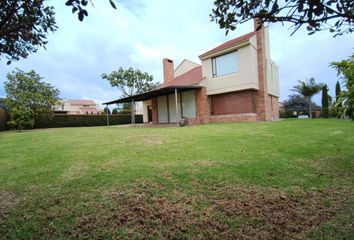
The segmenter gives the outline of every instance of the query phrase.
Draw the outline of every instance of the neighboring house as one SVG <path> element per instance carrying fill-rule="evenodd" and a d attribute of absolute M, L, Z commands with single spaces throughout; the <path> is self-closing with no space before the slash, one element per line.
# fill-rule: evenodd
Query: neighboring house
<path fill-rule="evenodd" d="M 136 101 L 143 101 L 143 116 L 144 122 L 151 122 L 155 124 L 168 123 L 176 123 L 183 117 L 188 118 L 189 124 L 196 124 L 214 122 L 253 121 L 264 121 L 275 120 L 279 118 L 278 102 L 279 94 L 278 66 L 270 59 L 269 36 L 267 28 L 261 27 L 260 29 L 224 43 L 200 55 L 201 65 L 185 59 L 175 70 L 172 59 L 163 59 L 163 69 L 164 83 L 157 90 L 104 103 L 108 104 L 128 102 L 132 100 Z"/>
<path fill-rule="evenodd" d="M 54 113 L 60 114 L 69 114 L 73 115 L 78 114 L 100 114 L 101 112 L 96 103 L 92 100 L 82 100 L 66 99 L 62 101 L 57 105 L 54 108 Z"/>

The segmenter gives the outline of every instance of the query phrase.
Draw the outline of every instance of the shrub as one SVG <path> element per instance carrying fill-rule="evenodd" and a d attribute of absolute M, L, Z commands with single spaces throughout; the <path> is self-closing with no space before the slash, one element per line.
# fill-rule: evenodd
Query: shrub
<path fill-rule="evenodd" d="M 131 114 L 131 110 L 129 109 L 123 109 L 118 112 L 120 114 Z"/>
<path fill-rule="evenodd" d="M 57 115 L 43 115 L 35 119 L 35 128 L 41 128 L 64 127 L 73 127 L 94 126 L 103 126 L 107 125 L 107 115 L 65 115 L 59 114 Z M 127 114 L 117 114 L 113 115 L 109 115 L 109 125 L 130 124 L 131 122 L 131 115 Z M 142 115 L 136 115 L 136 123 L 142 123 L 143 119 Z"/>

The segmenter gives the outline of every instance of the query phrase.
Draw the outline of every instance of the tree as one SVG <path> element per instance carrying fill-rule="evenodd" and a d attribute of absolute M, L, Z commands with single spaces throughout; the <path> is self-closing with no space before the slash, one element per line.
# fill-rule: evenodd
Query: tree
<path fill-rule="evenodd" d="M 9 122 L 8 121 L 8 125 L 17 129 L 20 131 L 25 128 L 33 128 L 34 124 L 34 115 L 32 110 L 24 107 L 18 106 L 14 106 L 16 107 L 12 107 L 10 114 L 11 118 Z"/>
<path fill-rule="evenodd" d="M 45 47 L 47 43 L 47 35 L 49 32 L 53 32 L 58 28 L 56 25 L 54 7 L 46 5 L 44 0 L 2 0 L 0 3 L 0 60 L 6 57 L 8 65 L 14 60 L 18 60 L 21 58 L 26 58 L 29 54 L 37 51 L 39 47 Z M 72 12 L 78 14 L 78 18 L 81 22 L 88 13 L 85 7 L 88 3 L 88 0 L 69 0 L 65 2 L 65 4 L 72 7 Z M 113 0 L 109 0 L 112 7 L 116 10 L 116 7 Z M 90 0 L 91 4 L 93 5 L 92 1 Z"/>
<path fill-rule="evenodd" d="M 138 69 L 135 70 L 131 67 L 125 70 L 121 67 L 117 70 L 119 71 L 114 71 L 109 74 L 102 74 L 102 79 L 106 79 L 112 87 L 117 87 L 121 92 L 123 97 L 127 97 L 131 96 L 156 89 L 158 85 L 153 82 L 153 76 L 148 74 L 147 72 L 143 72 Z M 132 124 L 135 124 L 134 113 L 134 100 L 132 100 L 131 105 L 133 108 L 131 112 L 132 120 Z"/>
<path fill-rule="evenodd" d="M 119 109 L 115 108 L 112 110 L 112 114 L 118 114 L 118 110 Z"/>
<path fill-rule="evenodd" d="M 318 84 L 316 83 L 314 78 L 309 78 L 311 79 L 306 82 L 305 82 L 298 80 L 299 84 L 294 86 L 292 90 L 300 94 L 308 100 L 309 114 L 310 118 L 312 118 L 312 113 L 311 102 L 311 98 L 322 89 L 322 84 Z"/>
<path fill-rule="evenodd" d="M 104 108 L 104 113 L 107 114 L 109 114 L 110 116 L 111 113 L 109 108 L 107 107 Z"/>
<path fill-rule="evenodd" d="M 29 54 L 37 51 L 39 47 L 43 46 L 44 48 L 47 43 L 47 34 L 50 32 L 54 32 L 57 28 L 54 16 L 55 15 L 53 7 L 44 5 L 44 0 L 4 0 L 0 2 L 0 59 L 4 57 L 7 59 L 7 64 L 10 64 L 12 60 L 18 60 L 21 58 L 26 58 Z"/>
<path fill-rule="evenodd" d="M 65 4 L 67 6 L 71 6 L 72 8 L 72 13 L 76 13 L 77 11 L 78 19 L 81 21 L 83 21 L 85 16 L 88 16 L 88 13 L 86 9 L 84 8 L 88 5 L 88 1 L 86 0 L 67 0 Z M 114 0 L 109 0 L 110 4 L 111 4 L 112 8 L 116 9 L 116 7 L 113 1 Z M 91 4 L 93 5 L 92 1 L 90 0 Z"/>
<path fill-rule="evenodd" d="M 293 114 L 293 112 L 302 112 L 302 114 L 309 114 L 308 109 L 309 104 L 308 99 L 302 96 L 297 94 L 292 94 L 294 95 L 289 95 L 287 100 L 283 101 L 283 104 L 285 112 L 287 116 L 285 117 L 291 117 Z M 316 108 L 320 108 L 315 103 L 311 102 L 311 107 L 312 109 Z"/>
<path fill-rule="evenodd" d="M 294 29 L 292 34 L 296 32 L 301 26 L 305 25 L 310 35 L 318 31 L 328 30 L 336 35 L 340 34 L 353 32 L 354 28 L 354 0 L 328 0 L 324 1 L 316 0 L 312 1 L 300 0 L 286 0 L 282 1 L 274 0 L 215 0 L 214 3 L 215 6 L 210 15 L 212 20 L 216 22 L 221 28 L 226 29 L 226 35 L 229 30 L 235 30 L 237 25 L 254 18 L 259 19 L 260 23 L 268 23 L 279 22 L 283 24 L 285 22 L 291 23 Z"/>
<path fill-rule="evenodd" d="M 344 117 L 349 116 L 353 121 L 354 119 L 354 64 L 354 53 L 349 59 L 340 61 L 341 62 L 332 62 L 330 65 L 337 70 L 339 76 L 340 74 L 342 79 L 342 80 L 346 88 L 346 89 L 343 90 L 339 92 L 339 97 L 336 101 L 336 105 L 341 116 L 342 117 Z"/>
<path fill-rule="evenodd" d="M 129 103 L 123 103 L 121 109 L 124 110 L 131 110 L 132 109 L 130 101 Z"/>
<path fill-rule="evenodd" d="M 4 86 L 6 94 L 6 104 L 10 110 L 11 119 L 10 124 L 17 127 L 20 131 L 24 127 L 32 127 L 33 125 L 34 118 L 42 114 L 48 114 L 52 113 L 52 108 L 59 100 L 59 91 L 51 85 L 42 81 L 43 78 L 32 70 L 27 73 L 19 69 L 15 69 L 17 70 L 7 74 L 7 81 L 4 82 Z"/>
<path fill-rule="evenodd" d="M 338 102 L 338 103 L 338 105 L 335 109 L 336 109 L 337 117 L 338 118 L 340 118 L 340 115 L 338 109 L 342 108 L 342 105 L 340 101 L 339 103 L 338 100 L 339 100 L 340 92 L 341 94 L 341 89 L 339 81 L 337 81 L 335 89 L 336 98 L 336 102 Z"/>
<path fill-rule="evenodd" d="M 324 86 L 323 84 L 322 91 L 322 112 L 323 118 L 328 118 L 329 112 L 329 105 L 328 88 L 326 84 Z"/>

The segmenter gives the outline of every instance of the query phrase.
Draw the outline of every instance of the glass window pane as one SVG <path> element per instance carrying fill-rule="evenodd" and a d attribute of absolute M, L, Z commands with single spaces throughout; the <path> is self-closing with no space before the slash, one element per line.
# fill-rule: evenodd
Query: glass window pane
<path fill-rule="evenodd" d="M 237 56 L 237 52 L 231 52 L 233 53 L 226 54 L 215 58 L 213 62 L 214 63 L 213 66 L 214 75 L 216 76 L 220 76 L 237 72 L 239 71 Z"/>

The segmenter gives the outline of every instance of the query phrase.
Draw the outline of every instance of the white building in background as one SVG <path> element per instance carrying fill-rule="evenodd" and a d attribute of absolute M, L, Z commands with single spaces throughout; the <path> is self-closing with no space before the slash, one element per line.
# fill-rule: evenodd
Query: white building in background
<path fill-rule="evenodd" d="M 54 113 L 68 114 L 72 115 L 87 114 L 99 114 L 102 112 L 101 111 L 97 104 L 92 100 L 87 100 L 67 99 L 62 100 L 59 104 L 54 106 Z"/>

